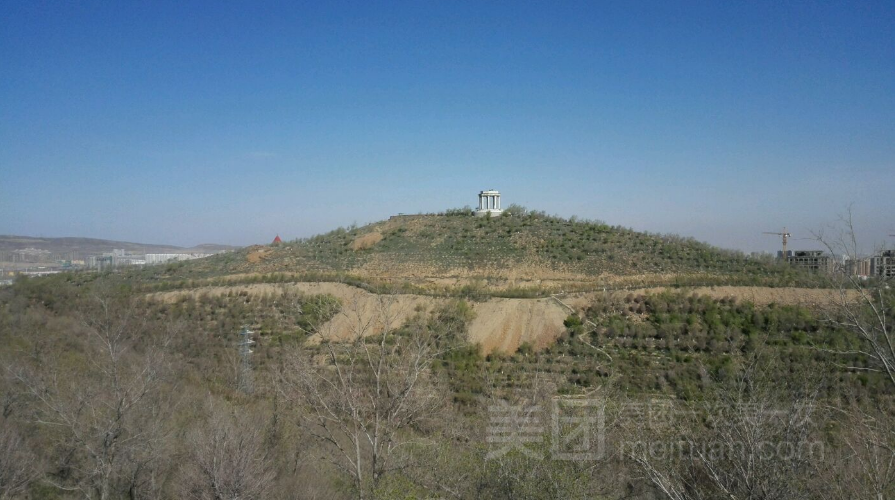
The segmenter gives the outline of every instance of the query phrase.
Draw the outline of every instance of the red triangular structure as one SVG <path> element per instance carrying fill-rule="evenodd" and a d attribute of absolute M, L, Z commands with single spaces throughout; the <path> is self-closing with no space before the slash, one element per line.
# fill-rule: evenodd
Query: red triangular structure
<path fill-rule="evenodd" d="M 275 244 L 283 242 L 282 241 L 278 234 L 273 241 L 272 243 Z"/>

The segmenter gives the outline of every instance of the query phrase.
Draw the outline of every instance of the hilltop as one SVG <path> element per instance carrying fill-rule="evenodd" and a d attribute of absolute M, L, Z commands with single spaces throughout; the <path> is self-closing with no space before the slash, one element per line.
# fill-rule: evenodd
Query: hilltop
<path fill-rule="evenodd" d="M 691 238 L 645 233 L 596 221 L 568 219 L 519 210 L 495 218 L 475 218 L 460 209 L 440 214 L 399 216 L 359 227 L 342 228 L 314 237 L 273 245 L 248 247 L 239 251 L 165 269 L 153 278 L 206 278 L 220 276 L 283 273 L 315 279 L 335 275 L 352 277 L 363 282 L 400 283 L 428 289 L 468 287 L 480 287 L 491 290 L 582 290 L 613 286 L 732 284 L 778 285 L 805 278 L 801 274 L 767 260 L 750 258 L 739 252 L 720 249 Z"/>

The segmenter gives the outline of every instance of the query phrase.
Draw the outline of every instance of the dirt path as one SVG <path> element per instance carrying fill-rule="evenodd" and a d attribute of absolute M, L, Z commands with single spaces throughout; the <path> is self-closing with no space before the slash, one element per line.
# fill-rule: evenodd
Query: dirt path
<path fill-rule="evenodd" d="M 690 294 L 706 295 L 716 299 L 727 298 L 734 298 L 741 302 L 751 302 L 758 306 L 766 306 L 773 303 L 811 307 L 828 305 L 840 299 L 838 290 L 824 289 L 812 289 L 785 287 L 776 288 L 764 287 L 730 286 L 714 286 L 710 287 L 681 288 L 655 287 L 607 292 L 612 299 L 621 299 L 630 294 L 636 295 L 660 293 L 667 290 L 684 292 Z M 595 299 L 604 295 L 599 292 L 569 293 L 563 300 L 568 304 L 580 310 L 585 308 Z M 855 296 L 854 291 L 850 295 Z"/>

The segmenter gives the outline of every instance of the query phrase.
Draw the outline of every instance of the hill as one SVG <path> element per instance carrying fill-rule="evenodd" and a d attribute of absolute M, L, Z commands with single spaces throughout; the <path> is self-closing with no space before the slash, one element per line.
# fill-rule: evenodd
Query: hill
<path fill-rule="evenodd" d="M 98 254 L 116 249 L 122 249 L 134 253 L 213 253 L 238 248 L 233 246 L 214 244 L 203 244 L 188 248 L 171 245 L 137 243 L 100 239 L 76 237 L 67 237 L 51 238 L 8 235 L 0 235 L 0 252 L 8 252 L 30 248 L 49 251 L 55 253 Z"/>
<path fill-rule="evenodd" d="M 164 270 L 171 277 L 191 279 L 216 276 L 285 273 L 321 280 L 328 276 L 349 276 L 366 283 L 399 283 L 429 290 L 465 288 L 479 288 L 506 293 L 525 290 L 597 290 L 603 287 L 662 285 L 745 284 L 778 285 L 806 279 L 800 273 L 767 260 L 750 258 L 739 252 L 720 249 L 690 238 L 644 233 L 600 222 L 554 217 L 535 212 L 515 213 L 493 218 L 476 218 L 463 211 L 450 211 L 444 214 L 401 216 L 359 227 L 342 228 L 310 238 L 268 246 L 257 246 Z"/>
<path fill-rule="evenodd" d="M 418 498 L 439 496 L 427 474 L 431 468 L 460 485 L 476 470 L 496 494 L 477 486 L 456 498 L 541 498 L 537 495 L 511 494 L 504 480 L 505 463 L 487 457 L 496 408 L 527 405 L 535 411 L 556 412 L 560 402 L 599 401 L 598 442 L 610 452 L 578 471 L 576 460 L 535 460 L 518 464 L 519 478 L 542 466 L 557 467 L 554 484 L 589 485 L 587 494 L 548 494 L 542 498 L 656 499 L 647 483 L 631 494 L 640 471 L 622 452 L 646 437 L 669 450 L 681 445 L 680 436 L 706 436 L 699 449 L 726 442 L 757 457 L 716 423 L 739 418 L 743 436 L 756 429 L 772 437 L 795 435 L 848 458 L 822 466 L 839 470 L 855 462 L 850 429 L 876 418 L 890 429 L 893 387 L 880 368 L 861 336 L 836 318 L 840 290 L 730 286 L 633 289 L 545 295 L 572 286 L 596 288 L 611 282 L 628 289 L 630 280 L 711 281 L 742 284 L 751 280 L 776 284 L 805 278 L 791 270 L 679 237 L 645 234 L 590 221 L 567 220 L 535 214 L 487 219 L 450 215 L 401 217 L 364 226 L 341 229 L 306 240 L 249 248 L 194 261 L 102 272 L 74 272 L 22 279 L 0 290 L 0 342 L 11 347 L 9 356 L 1 356 L 0 394 L 11 409 L 0 426 L 28 437 L 23 447 L 49 463 L 89 463 L 91 446 L 108 441 L 107 422 L 129 426 L 121 432 L 137 450 L 150 449 L 172 491 L 157 497 L 181 497 L 181 462 L 221 444 L 225 460 L 244 437 L 277 474 L 272 481 L 290 499 L 306 484 L 315 484 L 307 497 L 346 498 L 342 468 L 319 468 L 343 457 L 337 446 L 313 436 L 322 426 L 313 420 L 325 403 L 339 429 L 374 428 L 377 423 L 399 421 L 366 409 L 397 408 L 405 400 L 426 417 L 400 428 L 400 438 L 425 444 L 399 460 L 427 465 L 383 475 L 399 494 L 375 494 L 368 498 L 408 498 L 407 490 L 419 491 Z M 883 324 L 895 323 L 892 289 L 879 287 Z M 57 429 L 34 423 L 59 414 L 59 407 L 75 416 Z M 556 432 L 546 427 L 531 439 L 547 448 Z M 139 393 L 140 406 L 113 403 Z M 755 419 L 754 408 L 768 408 L 773 418 Z M 785 481 L 824 476 L 800 472 Z M 49 491 L 29 498 L 64 498 Z M 790 421 L 806 426 L 790 433 Z M 57 480 L 55 467 L 44 475 Z M 132 413 L 122 420 L 118 407 Z"/>

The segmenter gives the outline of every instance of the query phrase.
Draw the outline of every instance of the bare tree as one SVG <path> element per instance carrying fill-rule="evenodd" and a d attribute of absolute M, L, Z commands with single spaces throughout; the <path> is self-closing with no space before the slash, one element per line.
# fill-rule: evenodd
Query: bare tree
<path fill-rule="evenodd" d="M 12 427 L 12 423 L 5 419 L 0 418 L 0 500 L 14 498 L 24 493 L 32 481 L 38 477 L 37 458 L 31 451 L 18 432 Z"/>
<path fill-rule="evenodd" d="M 71 333 L 83 335 L 83 342 L 72 352 L 50 354 L 13 369 L 14 377 L 33 403 L 34 419 L 57 444 L 60 459 L 53 481 L 58 488 L 78 493 L 87 499 L 104 499 L 125 495 L 135 499 L 156 496 L 161 484 L 158 474 L 159 459 L 164 447 L 166 416 L 172 406 L 163 390 L 169 368 L 166 359 L 167 335 L 158 341 L 147 330 L 144 318 L 137 313 L 133 302 L 116 300 L 107 296 L 95 296 L 83 311 L 83 324 Z"/>
<path fill-rule="evenodd" d="M 636 463 L 663 497 L 673 500 L 727 499 L 732 500 L 786 500 L 811 497 L 806 481 L 815 463 L 823 459 L 823 444 L 813 439 L 816 398 L 814 393 L 790 393 L 768 379 L 766 367 L 753 360 L 741 373 L 733 384 L 718 390 L 714 396 L 699 404 L 683 405 L 671 403 L 664 418 L 645 428 L 635 424 L 631 431 L 632 439 L 626 446 L 626 455 Z"/>
<path fill-rule="evenodd" d="M 274 465 L 266 444 L 263 430 L 248 413 L 232 414 L 220 406 L 210 405 L 206 422 L 191 433 L 187 440 L 188 445 L 187 460 L 180 474 L 179 489 L 182 498 L 198 500 L 227 500 L 265 498 L 271 489 L 274 478 Z"/>
<path fill-rule="evenodd" d="M 429 371 L 432 361 L 440 354 L 439 332 L 431 328 L 421 319 L 403 327 L 398 323 L 405 315 L 399 300 L 389 295 L 376 295 L 371 298 L 358 296 L 342 306 L 339 316 L 318 328 L 321 343 L 317 352 L 307 349 L 288 353 L 280 373 L 279 387 L 286 399 L 296 402 L 302 411 L 300 418 L 304 428 L 331 452 L 324 458 L 352 479 L 358 498 L 367 498 L 386 473 L 407 466 L 396 459 L 396 453 L 412 441 L 412 428 L 433 412 L 442 402 Z"/>
<path fill-rule="evenodd" d="M 825 311 L 826 321 L 854 335 L 860 342 L 859 348 L 841 350 L 825 349 L 847 356 L 863 356 L 871 362 L 870 367 L 850 366 L 856 370 L 869 370 L 883 373 L 893 388 L 895 388 L 895 307 L 895 293 L 891 290 L 889 280 L 885 276 L 863 277 L 844 266 L 839 266 L 831 276 L 833 294 L 832 307 Z M 845 215 L 841 216 L 839 222 L 828 231 L 818 231 L 814 233 L 816 239 L 835 256 L 841 256 L 853 262 L 859 261 L 861 256 L 850 206 Z"/>
<path fill-rule="evenodd" d="M 895 424 L 889 411 L 869 411 L 863 408 L 853 407 L 837 410 L 841 418 L 838 423 L 840 430 L 836 437 L 834 453 L 828 454 L 828 460 L 817 465 L 817 476 L 827 479 L 824 483 L 824 497 L 845 500 L 860 498 L 881 500 L 895 497 Z"/>
<path fill-rule="evenodd" d="M 831 306 L 823 309 L 824 318 L 828 324 L 851 335 L 846 348 L 822 344 L 816 346 L 820 350 L 836 354 L 847 360 L 843 365 L 849 370 L 874 372 L 882 375 L 890 389 L 895 389 L 895 295 L 891 287 L 891 278 L 881 274 L 870 276 L 859 276 L 857 263 L 866 257 L 860 249 L 851 205 L 833 226 L 813 233 L 815 237 L 833 256 L 846 259 L 828 276 L 832 295 Z M 837 437 L 837 453 L 824 467 L 819 467 L 823 476 L 829 478 L 830 490 L 824 495 L 841 498 L 890 498 L 895 492 L 895 427 L 891 398 L 883 395 L 864 407 L 857 404 L 834 409 L 841 415 L 840 424 L 843 430 Z"/>

